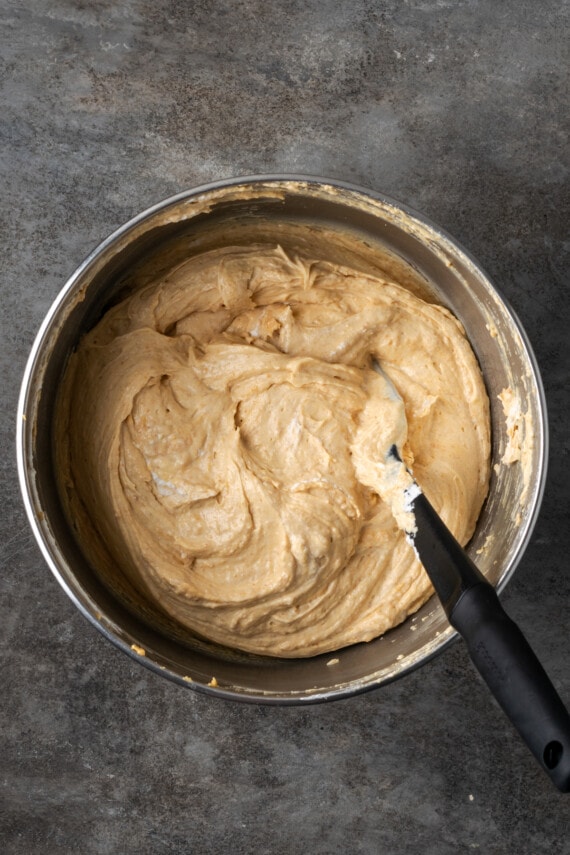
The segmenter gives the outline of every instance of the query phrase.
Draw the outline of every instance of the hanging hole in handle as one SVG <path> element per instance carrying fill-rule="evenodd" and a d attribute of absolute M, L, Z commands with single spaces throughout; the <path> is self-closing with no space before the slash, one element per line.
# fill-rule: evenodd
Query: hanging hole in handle
<path fill-rule="evenodd" d="M 551 770 L 555 768 L 559 763 L 563 754 L 563 747 L 561 743 L 555 740 L 547 744 L 543 753 L 543 759 L 547 768 Z"/>

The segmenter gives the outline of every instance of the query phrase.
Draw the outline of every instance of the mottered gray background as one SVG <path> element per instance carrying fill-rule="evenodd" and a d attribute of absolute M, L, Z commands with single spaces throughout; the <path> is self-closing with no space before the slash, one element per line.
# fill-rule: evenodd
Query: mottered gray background
<path fill-rule="evenodd" d="M 129 217 L 175 192 L 212 180 L 253 173 L 298 172 L 353 181 L 391 196 L 423 212 L 469 248 L 519 314 L 538 358 L 546 388 L 551 430 L 551 461 L 543 508 L 529 549 L 502 598 L 507 609 L 524 630 L 565 701 L 570 704 L 568 381 L 569 272 L 568 31 L 570 11 L 564 0 L 350 0 L 116 0 L 0 0 L 0 363 L 2 383 L 0 479 L 0 852 L 25 854 L 268 853 L 274 855 L 364 853 L 563 855 L 570 852 L 570 797 L 557 794 L 478 680 L 460 643 L 403 680 L 361 697 L 309 708 L 272 708 L 219 701 L 168 683 L 114 649 L 75 609 L 49 572 L 28 529 L 17 482 L 14 445 L 16 403 L 25 361 L 42 318 L 67 278 L 95 245 Z"/>

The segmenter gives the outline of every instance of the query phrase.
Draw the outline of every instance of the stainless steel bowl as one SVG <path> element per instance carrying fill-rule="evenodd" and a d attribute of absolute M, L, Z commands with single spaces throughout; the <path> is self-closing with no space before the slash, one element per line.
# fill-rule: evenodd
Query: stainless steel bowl
<path fill-rule="evenodd" d="M 285 248 L 302 250 L 309 234 L 326 255 L 365 269 L 377 269 L 387 252 L 399 266 L 410 287 L 447 306 L 462 321 L 481 366 L 491 402 L 494 466 L 489 494 L 468 550 L 486 576 L 501 590 L 513 573 L 529 541 L 543 495 L 547 455 L 547 426 L 544 394 L 536 362 L 521 325 L 475 261 L 454 240 L 424 218 L 382 195 L 336 181 L 295 176 L 261 176 L 214 183 L 175 196 L 140 214 L 107 238 L 76 270 L 57 297 L 39 331 L 26 368 L 19 404 L 17 444 L 19 477 L 30 524 L 48 565 L 75 605 L 109 640 L 150 668 L 187 686 L 226 698 L 281 704 L 331 700 L 380 686 L 421 665 L 448 646 L 456 637 L 434 597 L 404 623 L 376 640 L 305 660 L 284 660 L 250 655 L 209 644 L 167 624 L 137 592 L 106 585 L 86 558 L 64 514 L 55 483 L 53 446 L 54 402 L 69 355 L 110 304 L 184 258 L 216 246 L 278 240 Z M 523 413 L 528 413 L 526 479 L 521 464 L 500 464 L 508 439 L 499 392 L 509 386 L 517 392 Z"/>

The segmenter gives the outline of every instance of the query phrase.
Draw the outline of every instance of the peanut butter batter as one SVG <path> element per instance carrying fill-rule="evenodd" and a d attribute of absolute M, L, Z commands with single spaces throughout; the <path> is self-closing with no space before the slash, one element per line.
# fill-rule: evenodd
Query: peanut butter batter
<path fill-rule="evenodd" d="M 489 404 L 477 363 L 458 321 L 444 308 L 424 302 L 396 283 L 323 261 L 288 256 L 281 248 L 258 247 L 211 251 L 191 259 L 108 311 L 72 356 L 64 383 L 60 411 L 61 493 L 85 547 L 96 562 L 101 542 L 122 572 L 169 616 L 203 637 L 242 650 L 285 657 L 306 657 L 377 637 L 416 609 L 433 593 L 429 581 L 395 519 L 390 501 L 382 497 L 380 467 L 391 442 L 396 442 L 425 493 L 462 544 L 472 535 L 487 490 L 489 473 Z M 372 368 L 375 360 L 386 376 Z"/>

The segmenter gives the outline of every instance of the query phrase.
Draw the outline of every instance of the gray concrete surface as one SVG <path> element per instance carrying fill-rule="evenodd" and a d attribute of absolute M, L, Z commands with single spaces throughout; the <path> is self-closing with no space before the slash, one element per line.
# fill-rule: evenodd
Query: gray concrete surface
<path fill-rule="evenodd" d="M 27 354 L 44 314 L 68 276 L 96 243 L 133 214 L 173 193 L 205 181 L 247 173 L 297 171 L 347 179 L 381 191 L 423 211 L 469 247 L 509 299 L 526 327 L 544 375 L 551 422 L 552 458 L 544 504 L 531 546 L 503 599 L 528 636 L 563 697 L 570 703 L 568 384 L 568 205 L 568 4 L 562 0 L 408 0 L 209 0 L 92 0 L 0 0 L 1 410 L 0 675 L 0 852 L 25 854 L 270 853 L 274 855 L 363 853 L 563 855 L 570 852 L 570 797 L 557 794 L 486 693 L 459 644 L 408 678 L 366 696 L 309 709 L 252 707 L 212 700 L 162 680 L 114 649 L 75 610 L 48 571 L 27 527 L 17 484 L 14 447 L 16 397 Z"/>

